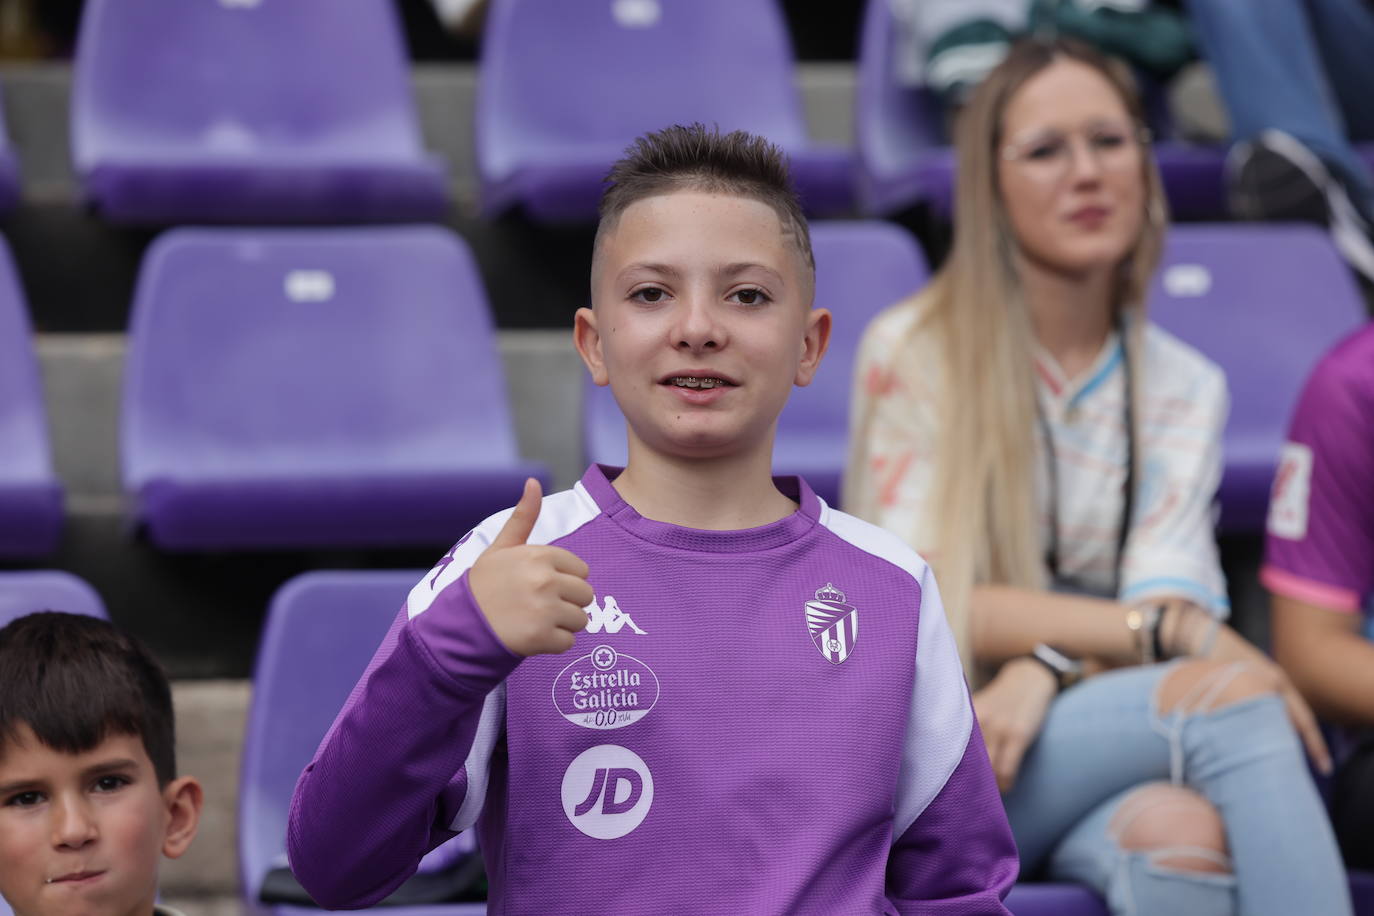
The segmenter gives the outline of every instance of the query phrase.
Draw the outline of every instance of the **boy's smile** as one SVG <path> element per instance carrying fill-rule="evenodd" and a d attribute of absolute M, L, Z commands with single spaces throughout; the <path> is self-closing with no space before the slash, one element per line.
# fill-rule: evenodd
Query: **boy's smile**
<path fill-rule="evenodd" d="M 793 385 L 808 385 L 823 353 L 829 326 L 828 312 L 810 310 L 813 277 L 795 241 L 783 232 L 783 223 L 769 205 L 746 197 L 688 190 L 640 199 L 627 207 L 599 244 L 593 274 L 594 310 L 579 310 L 576 340 L 596 383 L 611 386 L 629 425 L 632 457 L 644 448 L 662 456 L 711 458 L 770 452 L 775 424 Z"/>
<path fill-rule="evenodd" d="M 19 916 L 150 916 L 155 898 L 158 861 L 167 848 L 181 841 L 173 838 L 182 817 L 173 799 L 184 780 L 176 780 L 162 789 L 140 737 L 112 734 L 90 751 L 73 754 L 57 751 L 41 743 L 26 724 L 21 726 L 15 739 L 5 741 L 0 761 L 0 890 Z"/>

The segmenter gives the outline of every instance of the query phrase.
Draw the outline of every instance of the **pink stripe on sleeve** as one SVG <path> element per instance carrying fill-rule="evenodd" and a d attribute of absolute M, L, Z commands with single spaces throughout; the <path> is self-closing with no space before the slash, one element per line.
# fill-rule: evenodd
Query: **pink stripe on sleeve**
<path fill-rule="evenodd" d="M 1267 564 L 1261 570 L 1259 578 L 1262 584 L 1272 592 L 1310 604 L 1342 612 L 1355 613 L 1360 612 L 1360 598 L 1354 591 L 1300 577 Z"/>

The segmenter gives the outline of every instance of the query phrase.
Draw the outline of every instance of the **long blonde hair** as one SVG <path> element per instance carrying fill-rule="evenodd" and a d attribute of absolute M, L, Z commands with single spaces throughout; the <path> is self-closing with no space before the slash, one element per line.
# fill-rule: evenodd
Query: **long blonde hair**
<path fill-rule="evenodd" d="M 939 445 L 935 460 L 929 529 L 938 539 L 937 571 L 947 613 L 972 677 L 969 601 L 974 584 L 1000 584 L 1037 588 L 1046 585 L 1035 499 L 1035 392 L 1031 326 L 1016 267 L 1017 244 L 1001 196 L 998 169 L 1003 115 L 1011 97 L 1035 74 L 1065 57 L 1090 66 L 1110 81 L 1138 126 L 1145 118 L 1129 71 L 1083 44 L 1065 40 L 1027 39 L 1017 43 L 974 93 L 955 126 L 958 161 L 953 245 L 950 256 L 930 285 L 920 293 L 921 315 L 899 352 L 916 353 L 914 337 L 933 335 L 943 372 L 937 409 Z M 1143 158 L 1146 209 L 1139 238 L 1121 264 L 1112 307 L 1119 313 L 1132 312 L 1141 318 L 1149 279 L 1158 261 L 1167 217 L 1161 181 L 1151 156 Z M 1141 349 L 1143 320 L 1130 320 L 1126 343 L 1135 357 Z M 899 370 L 914 374 L 920 367 L 907 365 Z M 1144 360 L 1134 357 L 1131 362 L 1138 372 Z"/>

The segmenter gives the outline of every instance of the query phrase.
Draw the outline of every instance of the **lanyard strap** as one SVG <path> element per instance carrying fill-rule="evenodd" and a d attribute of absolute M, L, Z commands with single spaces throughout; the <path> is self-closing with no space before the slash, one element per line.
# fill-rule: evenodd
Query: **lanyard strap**
<path fill-rule="evenodd" d="M 1129 348 L 1126 343 L 1122 322 L 1119 317 L 1116 325 L 1124 375 L 1124 397 L 1122 415 L 1127 447 L 1125 479 L 1123 483 L 1122 506 L 1118 527 L 1112 589 L 1112 596 L 1119 594 L 1125 546 L 1134 510 L 1136 456 L 1133 393 L 1133 377 Z M 1045 554 L 1045 561 L 1053 580 L 1060 578 L 1059 525 L 1059 485 L 1054 437 L 1038 396 L 1036 400 L 1037 420 L 1045 453 L 1049 484 L 1050 529 Z"/>

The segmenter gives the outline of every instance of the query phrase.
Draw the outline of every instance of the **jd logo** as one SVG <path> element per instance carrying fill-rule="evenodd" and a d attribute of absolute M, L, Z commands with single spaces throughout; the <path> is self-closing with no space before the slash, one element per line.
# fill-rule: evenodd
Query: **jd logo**
<path fill-rule="evenodd" d="M 617 745 L 599 745 L 585 751 L 572 761 L 564 775 L 561 794 L 564 811 L 571 823 L 585 835 L 599 839 L 614 839 L 627 835 L 642 823 L 652 804 L 654 787 L 652 777 L 646 763 L 634 752 Z"/>
<path fill-rule="evenodd" d="M 648 635 L 634 621 L 628 613 L 621 610 L 613 596 L 608 595 L 603 598 L 603 606 L 598 606 L 595 600 L 584 609 L 588 616 L 587 633 L 605 632 L 612 634 L 619 633 L 626 625 L 637 635 Z"/>
<path fill-rule="evenodd" d="M 635 769 L 617 768 L 596 768 L 591 789 L 587 797 L 574 808 L 574 817 L 581 817 L 593 809 L 600 800 L 602 815 L 622 814 L 633 809 L 642 796 L 643 780 Z M 615 800 L 622 782 L 629 787 L 622 800 Z"/>

